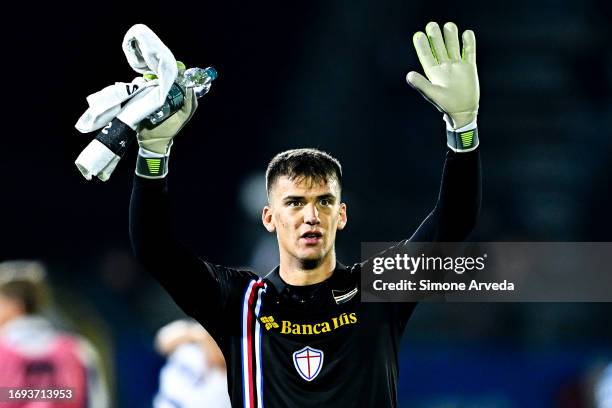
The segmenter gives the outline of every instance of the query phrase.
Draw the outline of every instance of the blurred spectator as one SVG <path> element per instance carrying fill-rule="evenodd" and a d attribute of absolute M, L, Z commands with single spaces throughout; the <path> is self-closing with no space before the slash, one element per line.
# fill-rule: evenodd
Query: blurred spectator
<path fill-rule="evenodd" d="M 41 314 L 47 305 L 49 291 L 45 283 L 45 268 L 41 263 L 32 261 L 11 261 L 0 263 L 0 387 L 8 387 L 18 389 L 71 389 L 73 397 L 71 401 L 37 402 L 26 401 L 2 405 L 11 408 L 21 408 L 33 405 L 48 408 L 60 407 L 67 408 L 106 408 L 109 404 L 107 388 L 100 370 L 99 358 L 93 347 L 84 338 L 58 330 Z"/>
<path fill-rule="evenodd" d="M 159 392 L 154 400 L 154 408 L 191 408 L 199 407 L 222 408 L 231 407 L 227 387 L 227 378 L 225 361 L 220 349 L 209 334 L 198 323 L 185 320 L 177 320 L 160 329 L 156 337 L 156 348 L 163 355 L 168 356 L 168 360 L 165 366 L 161 369 Z"/>
<path fill-rule="evenodd" d="M 597 408 L 612 408 L 612 364 L 609 364 L 602 372 L 595 386 L 595 394 L 594 392 L 595 406 Z"/>

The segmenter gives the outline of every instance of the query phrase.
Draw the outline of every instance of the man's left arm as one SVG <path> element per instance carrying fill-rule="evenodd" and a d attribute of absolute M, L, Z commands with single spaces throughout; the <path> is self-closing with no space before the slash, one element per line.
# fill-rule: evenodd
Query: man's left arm
<path fill-rule="evenodd" d="M 416 242 L 464 241 L 475 225 L 481 202 L 481 168 L 478 148 L 479 144 L 478 130 L 476 122 L 479 104 L 479 85 L 476 64 L 476 47 L 474 33 L 469 29 L 462 34 L 463 52 L 459 43 L 458 29 L 454 23 L 445 23 L 442 33 L 437 23 L 431 21 L 426 27 L 426 34 L 418 31 L 413 37 L 413 43 L 426 77 L 413 71 L 406 76 L 407 82 L 440 111 L 446 124 L 447 144 L 449 149 L 446 156 L 439 195 L 435 207 L 408 241 Z"/>
<path fill-rule="evenodd" d="M 410 238 L 410 242 L 453 242 L 465 240 L 475 226 L 481 203 L 481 169 L 479 152 L 476 150 L 468 153 L 460 154 L 449 151 L 445 160 L 441 185 L 437 201 L 434 208 Z"/>

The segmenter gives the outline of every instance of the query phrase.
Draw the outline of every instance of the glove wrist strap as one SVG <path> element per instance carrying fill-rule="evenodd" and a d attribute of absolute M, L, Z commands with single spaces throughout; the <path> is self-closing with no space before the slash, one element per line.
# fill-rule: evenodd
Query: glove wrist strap
<path fill-rule="evenodd" d="M 470 152 L 476 149 L 479 145 L 478 131 L 476 121 L 476 120 L 463 127 L 456 129 L 452 129 L 447 125 L 446 133 L 447 135 L 447 144 L 450 149 L 457 153 L 463 153 Z"/>
<path fill-rule="evenodd" d="M 136 132 L 128 125 L 117 118 L 115 118 L 105 126 L 97 135 L 95 139 L 97 140 L 105 146 L 115 154 L 120 157 L 124 156 L 129 146 L 135 138 Z"/>
<path fill-rule="evenodd" d="M 157 179 L 166 177 L 168 173 L 168 168 L 169 154 L 164 155 L 146 150 L 141 147 L 139 150 L 135 172 L 138 176 L 150 179 Z"/>

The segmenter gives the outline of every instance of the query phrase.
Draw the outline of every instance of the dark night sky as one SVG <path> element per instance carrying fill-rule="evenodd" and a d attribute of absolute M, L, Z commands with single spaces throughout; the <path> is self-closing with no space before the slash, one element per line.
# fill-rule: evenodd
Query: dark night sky
<path fill-rule="evenodd" d="M 231 2 L 176 4 L 166 10 L 151 2 L 148 6 L 99 4 L 63 10 L 56 2 L 34 7 L 23 3 L 9 18 L 19 22 L 18 28 L 3 26 L 5 62 L 5 122 L 2 167 L 3 257 L 40 257 L 57 261 L 92 255 L 102 248 L 127 248 L 127 209 L 135 147 L 108 183 L 85 182 L 72 163 L 92 136 L 80 134 L 72 127 L 85 108 L 85 96 L 115 81 L 130 81 L 133 76 L 120 48 L 123 33 L 136 21 L 150 25 L 180 59 L 197 66 L 215 65 L 221 77 L 202 102 L 198 114 L 175 143 L 171 164 L 171 186 L 177 209 L 177 226 L 188 243 L 222 261 L 241 257 L 250 240 L 238 238 L 248 224 L 235 197 L 246 174 L 263 171 L 268 160 L 281 149 L 313 145 L 330 151 L 344 162 L 352 224 L 340 243 L 351 256 L 361 240 L 398 240 L 410 234 L 434 203 L 442 160 L 444 129 L 438 113 L 403 82 L 405 73 L 419 67 L 411 45 L 411 35 L 431 20 L 457 22 L 460 29 L 471 28 L 477 33 L 481 96 L 480 124 L 485 175 L 485 200 L 476 238 L 486 240 L 609 240 L 607 210 L 610 142 L 607 136 L 610 116 L 610 54 L 604 52 L 610 33 L 610 11 L 608 3 L 567 1 L 563 4 L 519 2 L 509 8 L 477 1 L 430 4 L 407 2 L 311 2 L 288 6 L 283 2 Z"/>

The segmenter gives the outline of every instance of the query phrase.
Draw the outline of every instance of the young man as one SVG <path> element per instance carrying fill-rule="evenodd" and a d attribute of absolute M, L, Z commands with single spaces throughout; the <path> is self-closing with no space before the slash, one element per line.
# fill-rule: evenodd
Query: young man
<path fill-rule="evenodd" d="M 262 279 L 253 273 L 215 265 L 199 258 L 182 247 L 172 238 L 166 183 L 168 157 L 173 138 L 192 115 L 197 103 L 191 95 L 182 110 L 156 128 L 140 130 L 138 137 L 140 147 L 130 209 L 130 231 L 135 254 L 185 312 L 201 323 L 219 344 L 227 361 L 230 398 L 234 407 L 393 407 L 397 405 L 398 350 L 401 336 L 415 304 L 361 303 L 359 293 L 360 264 L 346 267 L 336 260 L 334 246 L 336 235 L 347 223 L 347 207 L 342 201 L 342 171 L 338 161 L 326 153 L 313 149 L 299 149 L 280 153 L 270 162 L 267 172 L 268 205 L 263 209 L 262 220 L 267 230 L 277 235 L 281 264 Z M 463 57 L 459 43 L 457 27 L 452 23 L 444 25 L 444 35 L 436 23 L 428 23 L 425 33 L 417 32 L 412 40 L 428 80 L 415 72 L 408 73 L 407 81 L 445 114 L 449 149 L 446 158 L 440 195 L 434 209 L 410 239 L 414 241 L 455 241 L 464 239 L 474 225 L 480 202 L 480 170 L 476 124 L 479 95 L 475 58 L 475 39 L 471 30 L 463 33 Z"/>

